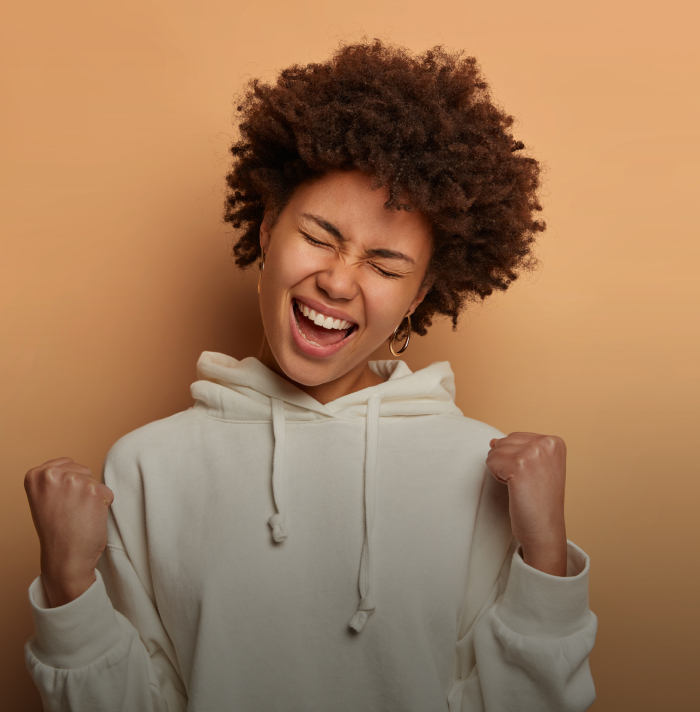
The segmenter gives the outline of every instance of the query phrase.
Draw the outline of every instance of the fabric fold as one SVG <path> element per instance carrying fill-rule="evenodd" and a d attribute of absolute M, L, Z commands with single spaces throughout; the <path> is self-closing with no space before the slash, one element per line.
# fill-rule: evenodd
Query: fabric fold
<path fill-rule="evenodd" d="M 69 603 L 51 608 L 44 592 L 40 576 L 33 581 L 29 589 L 29 597 L 35 629 L 35 638 L 30 644 L 31 651 L 44 665 L 73 669 L 86 666 L 111 649 L 124 635 L 108 595 L 100 571 L 95 570 L 96 580 L 86 591 Z"/>
<path fill-rule="evenodd" d="M 508 628 L 522 635 L 542 637 L 566 637 L 585 627 L 591 614 L 588 599 L 588 578 L 590 563 L 588 555 L 572 542 L 567 540 L 567 577 L 551 575 L 527 565 L 522 558 L 522 546 L 518 547 L 513 555 L 509 579 L 503 597 L 498 606 L 498 617 Z"/>

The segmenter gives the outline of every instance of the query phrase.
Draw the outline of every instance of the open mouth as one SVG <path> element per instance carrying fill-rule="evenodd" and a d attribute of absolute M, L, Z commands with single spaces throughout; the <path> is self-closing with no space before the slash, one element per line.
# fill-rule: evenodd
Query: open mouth
<path fill-rule="evenodd" d="M 352 322 L 331 317 L 315 311 L 295 298 L 292 305 L 297 328 L 300 334 L 306 341 L 315 346 L 326 347 L 338 344 L 347 338 L 357 329 L 358 325 Z"/>

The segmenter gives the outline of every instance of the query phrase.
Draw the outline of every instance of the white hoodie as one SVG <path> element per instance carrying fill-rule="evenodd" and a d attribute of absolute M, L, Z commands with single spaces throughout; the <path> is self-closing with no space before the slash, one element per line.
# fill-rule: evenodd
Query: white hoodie
<path fill-rule="evenodd" d="M 39 577 L 29 587 L 36 634 L 25 645 L 26 663 L 48 710 L 82 712 L 332 712 L 584 711 L 596 698 L 587 658 L 595 641 L 597 619 L 588 606 L 588 555 L 569 541 L 567 577 L 555 577 L 526 565 L 510 529 L 507 488 L 495 480 L 484 465 L 491 437 L 504 437 L 498 429 L 464 416 L 454 403 L 454 377 L 448 362 L 439 362 L 413 373 L 403 361 L 374 361 L 369 366 L 388 381 L 322 405 L 253 358 L 240 360 L 206 350 L 199 358 L 191 408 L 146 425 L 118 439 L 106 456 L 102 478 L 115 494 L 108 525 L 108 541 L 92 586 L 73 602 L 49 609 Z"/>

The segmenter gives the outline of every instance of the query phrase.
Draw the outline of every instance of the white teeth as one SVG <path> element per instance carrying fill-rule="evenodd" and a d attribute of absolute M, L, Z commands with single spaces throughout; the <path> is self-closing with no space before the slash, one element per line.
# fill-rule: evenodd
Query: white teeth
<path fill-rule="evenodd" d="M 337 319 L 317 312 L 301 302 L 297 300 L 297 305 L 303 315 L 312 321 L 317 325 L 322 326 L 327 329 L 337 329 L 344 330 L 351 326 L 352 322 L 345 320 Z"/>

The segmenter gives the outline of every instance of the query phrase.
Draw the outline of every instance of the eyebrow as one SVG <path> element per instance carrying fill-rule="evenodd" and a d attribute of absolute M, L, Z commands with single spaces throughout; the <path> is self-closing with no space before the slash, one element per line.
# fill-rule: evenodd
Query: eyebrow
<path fill-rule="evenodd" d="M 307 213 L 303 213 L 302 217 L 314 221 L 317 225 L 330 234 L 340 243 L 346 242 L 348 240 L 335 225 L 322 217 L 317 215 Z M 415 261 L 410 257 L 398 251 L 384 248 L 372 248 L 364 250 L 369 254 L 378 257 L 390 259 L 398 259 L 409 263 L 415 265 Z"/>

